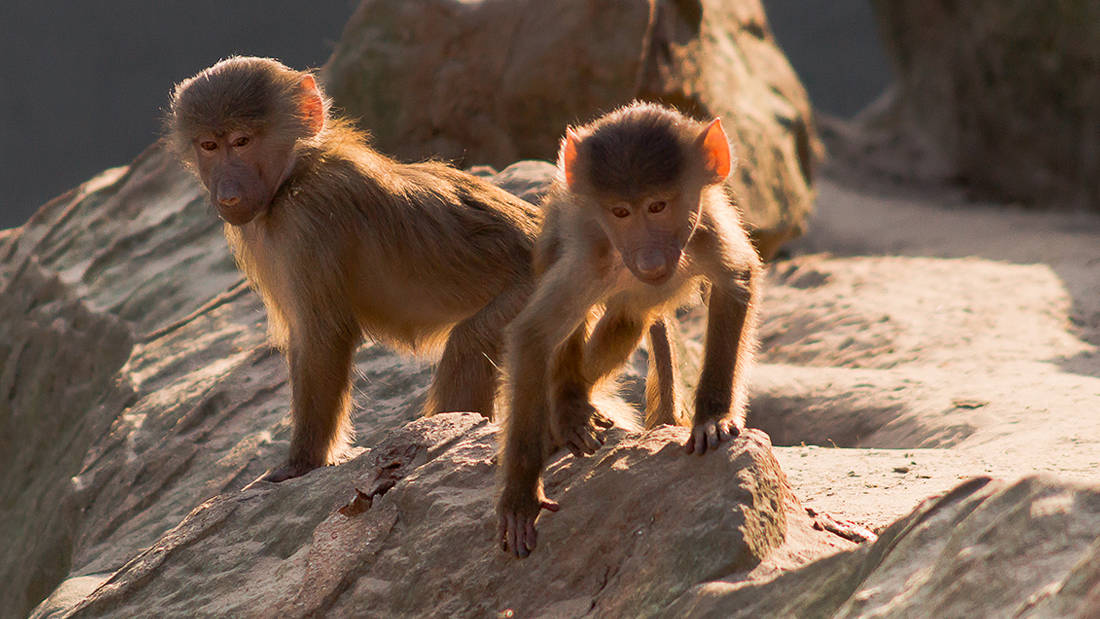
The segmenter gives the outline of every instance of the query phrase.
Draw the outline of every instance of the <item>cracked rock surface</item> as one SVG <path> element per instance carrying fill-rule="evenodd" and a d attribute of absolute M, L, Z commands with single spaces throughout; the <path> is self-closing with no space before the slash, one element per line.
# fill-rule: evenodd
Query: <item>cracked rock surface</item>
<path fill-rule="evenodd" d="M 690 457 L 681 450 L 687 429 L 662 428 L 644 435 L 619 432 L 595 456 L 579 460 L 565 454 L 549 464 L 546 489 L 561 501 L 562 511 L 540 521 L 540 547 L 528 560 L 518 561 L 495 547 L 496 429 L 477 414 L 443 414 L 409 423 L 351 462 L 281 484 L 262 483 L 205 501 L 147 550 L 132 559 L 72 612 L 72 616 L 134 615 L 152 608 L 169 615 L 300 616 L 325 613 L 334 616 L 483 616 L 511 610 L 518 616 L 605 614 L 638 616 L 656 614 L 692 584 L 718 578 L 739 581 L 759 579 L 854 544 L 814 524 L 794 499 L 762 433 L 752 431 L 712 457 Z M 367 504 L 352 510 L 341 507 L 353 496 Z"/>

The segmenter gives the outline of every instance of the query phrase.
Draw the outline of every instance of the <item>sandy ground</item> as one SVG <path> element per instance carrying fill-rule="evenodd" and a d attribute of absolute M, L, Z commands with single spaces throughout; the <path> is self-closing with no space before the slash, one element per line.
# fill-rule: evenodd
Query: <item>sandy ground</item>
<path fill-rule="evenodd" d="M 1029 211 L 1015 206 L 970 202 L 959 189 L 891 186 L 826 172 L 817 184 L 817 216 L 809 233 L 792 248 L 791 256 L 773 263 L 767 288 L 750 423 L 771 433 L 780 461 L 804 504 L 877 529 L 909 511 L 920 501 L 976 474 L 1011 479 L 1039 472 L 1091 483 L 1100 479 L 1100 216 L 1079 213 Z"/>

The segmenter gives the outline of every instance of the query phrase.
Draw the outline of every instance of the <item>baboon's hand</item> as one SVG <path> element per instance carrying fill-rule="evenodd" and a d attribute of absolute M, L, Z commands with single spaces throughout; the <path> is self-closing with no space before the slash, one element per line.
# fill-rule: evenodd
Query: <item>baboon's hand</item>
<path fill-rule="evenodd" d="M 555 410 L 554 430 L 555 438 L 575 456 L 580 457 L 595 453 L 606 441 L 606 431 L 615 424 L 586 401 L 561 403 Z"/>
<path fill-rule="evenodd" d="M 560 507 L 557 503 L 543 497 L 540 492 L 530 493 L 517 493 L 506 488 L 502 495 L 498 509 L 498 535 L 501 550 L 518 558 L 526 558 L 537 547 L 537 533 L 535 522 L 541 510 L 546 509 L 553 512 L 559 511 Z"/>
<path fill-rule="evenodd" d="M 721 442 L 726 441 L 738 436 L 743 428 L 731 417 L 722 418 L 696 422 L 685 445 L 687 454 L 696 453 L 703 456 L 708 449 L 712 451 L 717 450 Z"/>
<path fill-rule="evenodd" d="M 263 481 L 279 483 L 283 481 L 301 476 L 320 466 L 300 463 L 287 463 L 281 467 L 264 475 L 261 479 Z"/>

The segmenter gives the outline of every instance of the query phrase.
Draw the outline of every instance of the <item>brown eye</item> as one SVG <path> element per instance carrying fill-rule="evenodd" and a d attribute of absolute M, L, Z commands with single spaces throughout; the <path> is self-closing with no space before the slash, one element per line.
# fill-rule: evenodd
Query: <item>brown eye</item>
<path fill-rule="evenodd" d="M 658 213 L 662 211 L 666 208 L 666 201 L 657 201 L 652 203 L 648 207 L 649 213 Z"/>
<path fill-rule="evenodd" d="M 248 144 L 250 140 L 248 136 L 240 136 L 231 144 L 235 147 L 242 147 Z"/>
<path fill-rule="evenodd" d="M 206 151 L 214 151 L 217 147 L 217 143 L 213 141 L 204 141 L 200 143 L 200 148 Z"/>
<path fill-rule="evenodd" d="M 612 209 L 612 213 L 619 218 L 624 218 L 630 215 L 630 211 L 623 207 L 616 207 Z"/>

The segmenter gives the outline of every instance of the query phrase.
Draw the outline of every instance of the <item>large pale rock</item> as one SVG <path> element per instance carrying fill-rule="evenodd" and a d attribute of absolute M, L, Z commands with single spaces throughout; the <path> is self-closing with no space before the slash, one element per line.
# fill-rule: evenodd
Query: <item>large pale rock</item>
<path fill-rule="evenodd" d="M 668 427 L 644 434 L 616 433 L 608 445 L 588 459 L 562 455 L 548 465 L 547 491 L 561 501 L 562 510 L 540 519 L 540 547 L 522 562 L 500 551 L 495 541 L 496 428 L 475 414 L 444 414 L 410 423 L 352 462 L 283 484 L 262 484 L 206 501 L 147 550 L 141 552 L 67 616 L 127 616 L 152 608 L 165 614 L 253 616 L 486 616 L 511 610 L 516 616 L 654 615 L 694 583 L 719 578 L 745 583 L 853 545 L 817 525 L 795 501 L 762 433 L 750 432 L 725 449 L 702 458 L 685 454 L 680 446 L 688 430 Z"/>
<path fill-rule="evenodd" d="M 922 0 L 874 0 L 886 49 L 891 53 L 899 80 L 892 111 L 885 116 L 913 143 L 920 145 L 924 156 L 943 159 L 944 172 L 970 182 L 988 194 L 1031 203 L 1072 204 L 1100 210 L 1100 92 L 1100 4 L 1092 0 L 1070 0 L 1054 4 L 1021 0 L 980 0 L 929 2 Z"/>
<path fill-rule="evenodd" d="M 0 484 L 0 524 L 4 541 L 0 546 L 0 606 L 11 609 L 29 609 L 68 574 L 72 539 L 78 534 L 73 506 L 67 500 L 71 487 L 68 477 L 80 469 L 84 454 L 98 436 L 106 433 L 111 420 L 99 411 L 123 405 L 133 393 L 114 379 L 133 346 L 133 334 L 124 322 L 112 315 L 93 311 L 55 275 L 31 259 L 0 287 L 0 422 L 0 470 L 5 472 L 5 481 Z"/>
<path fill-rule="evenodd" d="M 818 185 L 819 214 L 810 232 L 791 249 L 805 254 L 775 263 L 766 285 L 760 351 L 752 374 L 749 425 L 767 431 L 778 448 L 778 456 L 803 505 L 849 518 L 876 530 L 912 508 L 913 498 L 944 490 L 968 475 L 984 474 L 1009 479 L 1044 471 L 1065 481 L 1096 482 L 1100 471 L 1100 214 L 1039 212 L 975 203 L 953 192 L 914 194 L 910 188 L 862 190 L 825 176 Z"/>
<path fill-rule="evenodd" d="M 611 3 L 589 0 L 544 1 L 460 0 L 363 0 L 322 73 L 329 94 L 371 133 L 382 150 L 410 160 L 431 156 L 500 167 L 522 158 L 553 159 L 566 125 L 585 121 L 637 97 L 669 103 L 697 117 L 721 116 L 742 165 L 730 181 L 764 256 L 770 257 L 781 243 L 801 233 L 811 210 L 810 161 L 815 142 L 808 99 L 800 82 L 774 41 L 759 0 L 633 0 Z"/>
<path fill-rule="evenodd" d="M 239 279 L 212 215 L 201 205 L 195 183 L 157 151 L 145 153 L 129 168 L 112 170 L 42 207 L 28 223 L 0 239 L 0 330 L 0 358 L 4 396 L 0 399 L 0 456 L 7 474 L 0 483 L 0 530 L 11 532 L 0 546 L 0 615 L 22 616 L 74 569 L 112 570 L 135 549 L 151 541 L 191 508 L 183 504 L 200 498 L 160 494 L 180 480 L 178 474 L 191 465 L 204 466 L 204 459 L 188 460 L 201 447 L 173 441 L 163 433 L 204 398 L 195 390 L 157 392 L 182 376 L 230 356 L 223 346 L 207 347 L 200 342 L 216 329 L 208 329 L 189 343 L 181 340 L 163 349 L 157 331 L 180 320 Z M 227 328 L 219 337 L 227 345 L 232 330 Z M 133 536 L 131 545 L 112 541 Z"/>
<path fill-rule="evenodd" d="M 1100 604 L 1100 487 L 1061 483 L 1048 478 L 1030 478 L 1011 485 L 981 477 L 963 483 L 942 498 L 929 500 L 885 530 L 876 542 L 817 562 L 809 566 L 780 576 L 765 584 L 713 582 L 695 586 L 664 611 L 671 616 L 747 617 L 1009 617 L 1095 617 Z"/>

